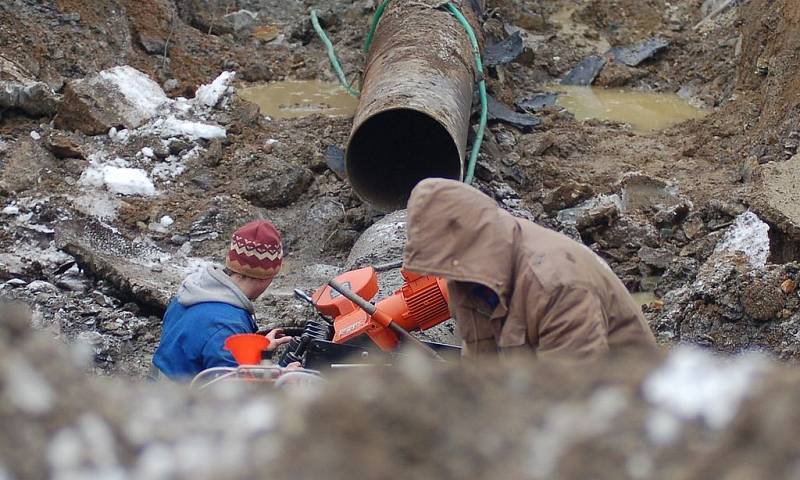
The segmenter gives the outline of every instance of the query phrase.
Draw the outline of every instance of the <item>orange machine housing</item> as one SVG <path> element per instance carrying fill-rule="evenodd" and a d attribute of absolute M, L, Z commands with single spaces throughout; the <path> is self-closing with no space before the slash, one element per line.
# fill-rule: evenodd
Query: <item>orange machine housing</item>
<path fill-rule="evenodd" d="M 405 270 L 400 271 L 406 283 L 390 296 L 378 302 L 375 307 L 382 315 L 375 314 L 375 317 L 389 318 L 407 331 L 426 330 L 450 318 L 446 281 L 440 277 L 419 275 Z M 343 343 L 365 332 L 384 352 L 396 349 L 398 342 L 397 335 L 388 328 L 385 322 L 373 317 L 327 285 L 317 290 L 312 297 L 318 310 L 334 319 L 334 343 Z M 378 292 L 377 274 L 371 266 L 341 274 L 336 280 L 369 302 Z"/>

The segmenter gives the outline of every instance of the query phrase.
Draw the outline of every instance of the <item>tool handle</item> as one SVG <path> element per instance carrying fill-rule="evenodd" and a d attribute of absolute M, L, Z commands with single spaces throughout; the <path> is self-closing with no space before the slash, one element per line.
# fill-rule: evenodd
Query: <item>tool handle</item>
<path fill-rule="evenodd" d="M 361 308 L 371 316 L 375 315 L 377 308 L 371 303 L 356 294 L 346 287 L 332 278 L 327 284 L 332 288 L 350 300 Z M 410 334 L 409 332 L 395 322 L 389 322 L 386 326 L 399 336 L 413 344 L 425 352 L 432 357 L 438 360 L 444 360 L 435 350 Z"/>

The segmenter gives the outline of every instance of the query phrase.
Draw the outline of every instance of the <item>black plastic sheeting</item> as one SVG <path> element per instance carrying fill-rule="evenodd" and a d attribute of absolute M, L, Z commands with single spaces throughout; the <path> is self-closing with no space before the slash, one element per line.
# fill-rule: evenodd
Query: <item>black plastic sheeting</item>
<path fill-rule="evenodd" d="M 529 114 L 519 113 L 511 109 L 490 95 L 487 98 L 488 116 L 488 120 L 508 124 L 525 132 L 529 131 L 542 123 L 541 118 Z"/>
<path fill-rule="evenodd" d="M 531 97 L 523 99 L 517 102 L 516 105 L 519 109 L 530 112 L 538 112 L 543 110 L 547 107 L 555 105 L 558 96 L 556 93 L 547 92 L 543 93 L 538 93 Z"/>
<path fill-rule="evenodd" d="M 523 52 L 523 40 L 519 32 L 515 32 L 496 44 L 487 46 L 485 50 L 484 61 L 485 65 L 490 67 L 509 63 L 515 60 Z"/>
<path fill-rule="evenodd" d="M 587 57 L 583 60 L 575 67 L 559 82 L 563 85 L 588 86 L 592 84 L 606 63 L 605 59 L 596 55 Z"/>
<path fill-rule="evenodd" d="M 652 57 L 661 51 L 667 48 L 670 44 L 669 40 L 656 37 L 638 43 L 627 47 L 616 47 L 611 49 L 610 52 L 617 61 L 631 67 L 637 66 L 646 60 Z"/>

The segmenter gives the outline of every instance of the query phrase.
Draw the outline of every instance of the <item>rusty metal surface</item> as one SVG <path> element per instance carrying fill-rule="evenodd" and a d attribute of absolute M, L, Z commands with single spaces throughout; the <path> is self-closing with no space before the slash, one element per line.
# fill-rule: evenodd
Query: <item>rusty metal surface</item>
<path fill-rule="evenodd" d="M 434 173 L 448 172 L 450 178 L 462 179 L 475 75 L 475 64 L 468 37 L 462 25 L 447 11 L 435 7 L 443 1 L 395 0 L 389 4 L 382 17 L 367 57 L 361 96 L 348 143 L 346 162 L 347 174 L 356 193 L 377 207 L 387 210 L 402 207 L 407 197 L 387 201 L 374 193 L 382 187 L 371 183 L 376 180 L 364 169 L 392 167 L 382 164 L 383 158 L 360 159 L 354 157 L 354 142 L 365 141 L 357 135 L 360 128 L 381 113 L 399 110 L 409 110 L 424 113 L 443 127 L 449 135 L 458 158 L 425 159 L 413 158 L 408 161 L 431 162 L 458 162 L 454 168 L 431 165 Z M 465 15 L 482 44 L 482 37 L 476 16 L 469 4 L 453 2 Z M 406 126 L 401 124 L 396 126 L 398 133 Z M 377 181 L 388 182 L 389 176 Z"/>

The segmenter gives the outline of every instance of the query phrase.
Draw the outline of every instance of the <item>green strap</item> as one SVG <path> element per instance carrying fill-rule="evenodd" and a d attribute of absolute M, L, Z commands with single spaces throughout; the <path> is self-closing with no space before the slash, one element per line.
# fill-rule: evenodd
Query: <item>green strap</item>
<path fill-rule="evenodd" d="M 319 37 L 325 45 L 328 57 L 342 87 L 350 94 L 355 97 L 359 97 L 359 92 L 352 87 L 347 80 L 345 75 L 338 60 L 332 43 L 319 23 L 316 10 L 312 8 L 310 14 L 313 27 Z"/>

